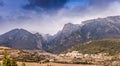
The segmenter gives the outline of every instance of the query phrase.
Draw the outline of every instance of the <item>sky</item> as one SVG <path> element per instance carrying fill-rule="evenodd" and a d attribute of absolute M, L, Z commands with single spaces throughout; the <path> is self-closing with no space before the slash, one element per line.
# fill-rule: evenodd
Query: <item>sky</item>
<path fill-rule="evenodd" d="M 119 9 L 120 4 L 120 0 L 0 0 L 0 34 L 2 34 L 10 30 L 18 28 L 22 28 L 27 30 L 33 33 L 40 32 L 38 33 L 47 34 L 52 34 L 52 35 L 57 33 L 57 32 L 63 28 L 64 24 L 69 23 L 77 24 L 81 24 L 81 22 L 86 20 L 98 18 L 100 17 L 101 18 L 109 16 L 113 16 L 120 15 L 120 7 Z"/>

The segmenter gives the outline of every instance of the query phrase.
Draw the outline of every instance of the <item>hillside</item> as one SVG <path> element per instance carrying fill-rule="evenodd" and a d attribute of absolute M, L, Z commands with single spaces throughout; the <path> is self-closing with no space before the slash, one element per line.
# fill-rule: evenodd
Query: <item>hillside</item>
<path fill-rule="evenodd" d="M 23 50 L 10 48 L 8 47 L 0 46 L 0 61 L 3 60 L 4 56 L 4 49 L 6 49 L 8 57 L 13 58 L 18 61 L 23 62 L 39 62 L 49 60 L 51 58 L 55 58 L 53 57 L 57 56 L 50 53 L 44 52 L 46 51 L 38 50 Z"/>
<path fill-rule="evenodd" d="M 112 55 L 113 54 L 115 54 L 120 53 L 120 39 L 106 39 L 102 40 L 96 40 L 88 42 L 83 44 L 79 44 L 75 46 L 68 50 L 71 51 L 78 51 L 82 53 L 91 53 L 89 54 L 98 53 L 108 53 Z"/>
<path fill-rule="evenodd" d="M 49 50 L 50 51 L 55 53 L 59 53 L 70 48 L 75 45 L 79 43 L 82 43 L 94 40 L 109 39 L 113 39 L 111 38 L 117 39 L 115 38 L 120 38 L 120 16 L 110 16 L 105 18 L 100 18 L 84 21 L 83 20 L 81 27 L 79 27 L 79 29 L 75 31 L 71 32 L 71 34 L 66 37 L 62 38 L 62 40 L 60 40 L 54 39 L 57 41 L 52 41 L 51 46 Z M 62 47 L 62 51 L 61 49 Z"/>
<path fill-rule="evenodd" d="M 17 49 L 42 49 L 42 44 L 43 40 L 41 36 L 42 35 L 37 34 L 33 34 L 26 30 L 22 29 L 14 29 L 4 34 L 0 35 L 0 45 L 3 46 L 4 46 Z"/>

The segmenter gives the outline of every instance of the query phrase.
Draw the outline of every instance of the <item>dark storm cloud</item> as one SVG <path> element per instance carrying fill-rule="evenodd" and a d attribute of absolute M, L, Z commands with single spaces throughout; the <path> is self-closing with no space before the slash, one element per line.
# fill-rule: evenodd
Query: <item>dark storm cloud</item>
<path fill-rule="evenodd" d="M 27 4 L 22 8 L 29 10 L 36 10 L 34 9 L 43 10 L 47 10 L 45 11 L 54 10 L 58 10 L 65 7 L 63 6 L 65 5 L 72 2 L 76 2 L 76 1 L 79 3 L 77 5 L 78 5 L 80 5 L 80 6 L 78 6 L 76 8 L 76 6 L 72 9 L 75 10 L 76 9 L 78 11 L 87 11 L 85 10 L 91 7 L 95 8 L 96 9 L 102 9 L 106 8 L 112 3 L 116 1 L 116 2 L 120 2 L 120 0 L 28 0 L 30 2 Z M 81 7 L 81 3 L 82 5 L 84 2 L 84 5 L 83 5 Z M 75 3 L 71 5 L 76 5 Z M 68 7 L 70 8 L 69 5 Z"/>
<path fill-rule="evenodd" d="M 0 6 L 4 6 L 4 2 L 1 0 L 0 1 Z"/>
<path fill-rule="evenodd" d="M 23 28 L 27 29 L 31 31 L 37 31 L 39 32 L 55 34 L 58 30 L 62 29 L 62 26 L 68 22 L 74 23 L 77 24 L 81 23 L 81 21 L 87 20 L 99 17 L 104 17 L 109 16 L 120 15 L 120 7 L 119 9 L 120 4 L 120 0 L 0 0 L 0 27 L 4 29 L 0 30 L 0 34 L 8 30 L 15 28 Z M 44 31 L 43 29 L 44 27 Z"/>
<path fill-rule="evenodd" d="M 61 8 L 66 4 L 67 0 L 29 0 L 29 4 L 25 5 L 24 8 L 27 9 L 31 9 L 40 8 L 44 10 L 54 10 L 55 9 L 56 10 Z"/>

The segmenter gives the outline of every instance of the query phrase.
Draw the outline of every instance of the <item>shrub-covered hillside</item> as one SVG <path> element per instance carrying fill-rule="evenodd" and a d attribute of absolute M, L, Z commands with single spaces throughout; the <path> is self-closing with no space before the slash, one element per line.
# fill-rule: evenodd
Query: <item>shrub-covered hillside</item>
<path fill-rule="evenodd" d="M 73 50 L 78 51 L 82 53 L 103 53 L 101 52 L 105 53 L 109 53 L 110 55 L 120 53 L 120 39 L 107 39 L 103 40 L 96 40 L 88 42 L 83 44 L 79 44 L 75 46 L 68 50 L 69 51 L 75 51 Z"/>

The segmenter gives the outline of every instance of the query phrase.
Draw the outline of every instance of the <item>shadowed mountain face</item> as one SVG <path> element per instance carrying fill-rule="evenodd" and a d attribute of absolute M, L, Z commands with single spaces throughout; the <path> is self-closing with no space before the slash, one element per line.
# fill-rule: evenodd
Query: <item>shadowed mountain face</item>
<path fill-rule="evenodd" d="M 40 35 L 39 33 L 33 34 L 23 29 L 16 29 L 6 33 L 0 36 L 0 45 L 6 46 L 14 48 L 25 49 L 41 49 L 52 52 L 57 53 L 61 52 L 79 43 L 81 43 L 93 40 L 97 40 L 111 38 L 120 38 L 120 16 L 110 16 L 112 17 L 101 18 L 85 21 L 81 24 L 83 25 L 73 24 L 69 23 L 64 26 L 63 30 L 59 31 L 56 35 L 52 36 L 48 35 L 44 36 Z"/>
<path fill-rule="evenodd" d="M 90 23 L 89 21 L 85 21 L 88 22 L 84 24 L 86 25 L 82 26 L 80 33 L 81 31 L 81 35 L 83 39 L 84 40 L 91 40 L 92 38 L 92 40 L 96 39 L 109 38 L 119 38 L 120 36 L 120 17 L 119 16 L 115 16 L 115 17 L 99 18 L 100 19 L 90 20 Z"/>
<path fill-rule="evenodd" d="M 113 17 L 101 18 L 90 20 L 83 22 L 83 24 L 78 30 L 74 31 L 68 36 L 64 38 L 61 40 L 55 40 L 59 42 L 56 43 L 52 42 L 55 44 L 52 44 L 57 46 L 51 48 L 51 50 L 50 48 L 51 52 L 55 52 L 56 53 L 61 52 L 75 45 L 76 44 L 86 42 L 92 40 L 97 40 L 111 38 L 120 38 L 120 17 L 118 16 L 111 16 Z"/>
<path fill-rule="evenodd" d="M 68 23 L 66 24 L 65 24 L 62 30 L 57 33 L 57 34 L 53 36 L 53 39 L 49 42 L 48 43 L 48 49 L 47 50 L 51 52 L 56 50 L 56 48 L 58 52 L 58 50 L 61 51 L 65 51 L 63 50 L 67 49 L 73 45 L 74 44 L 71 44 L 72 39 L 71 41 L 68 37 L 74 32 L 79 30 L 81 26 L 81 25 L 69 23 Z M 74 36 L 72 37 L 71 38 L 71 39 L 76 37 Z M 76 39 L 75 41 L 77 41 Z M 66 47 L 63 47 L 64 46 Z"/>
<path fill-rule="evenodd" d="M 41 35 L 35 35 L 23 29 L 15 29 L 11 31 L 4 34 L 0 36 L 0 45 L 6 46 L 14 48 L 23 49 L 42 49 L 42 45 L 41 47 L 42 43 L 41 45 L 42 39 L 41 41 L 42 37 L 38 37 Z"/>

